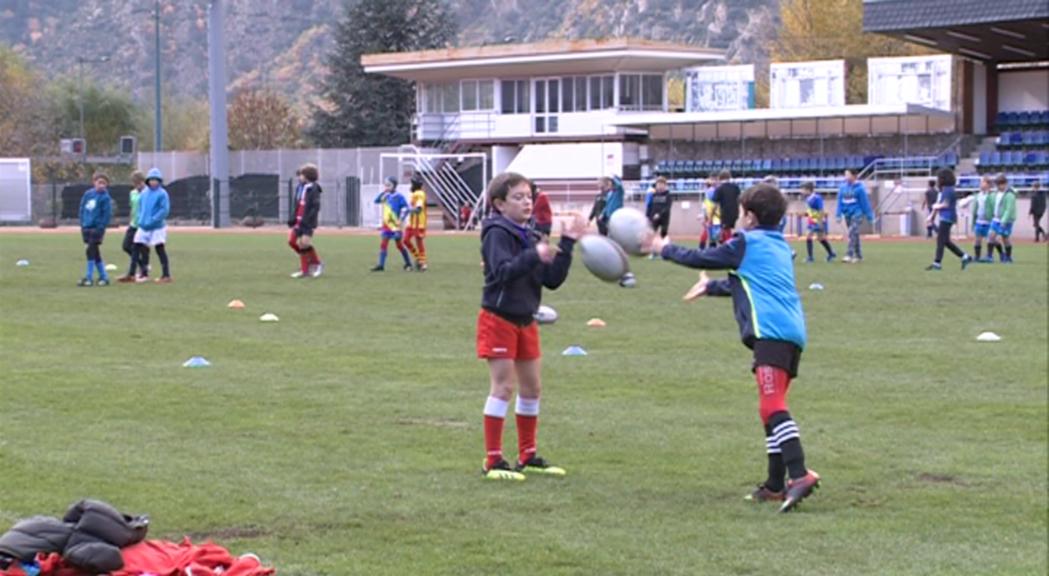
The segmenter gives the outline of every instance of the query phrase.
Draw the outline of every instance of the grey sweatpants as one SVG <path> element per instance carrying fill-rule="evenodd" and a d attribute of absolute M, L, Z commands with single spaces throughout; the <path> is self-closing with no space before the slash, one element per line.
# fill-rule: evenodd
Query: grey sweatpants
<path fill-rule="evenodd" d="M 852 215 L 845 218 L 848 228 L 848 238 L 847 257 L 857 259 L 862 259 L 862 253 L 860 241 L 860 227 L 864 219 L 862 215 Z"/>

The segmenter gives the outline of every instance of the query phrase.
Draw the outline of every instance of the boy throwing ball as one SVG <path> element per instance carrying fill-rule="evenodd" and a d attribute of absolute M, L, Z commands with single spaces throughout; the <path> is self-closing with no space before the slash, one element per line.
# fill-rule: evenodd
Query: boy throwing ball
<path fill-rule="evenodd" d="M 482 471 L 484 478 L 494 480 L 524 480 L 528 474 L 565 475 L 565 469 L 554 466 L 538 455 L 536 441 L 541 389 L 540 374 L 540 344 L 538 326 L 534 316 L 539 307 L 542 288 L 556 289 L 566 280 L 571 264 L 571 255 L 575 242 L 585 231 L 585 223 L 578 215 L 568 227 L 563 226 L 559 247 L 550 246 L 529 224 L 533 208 L 531 184 L 523 175 L 507 172 L 492 179 L 486 193 L 494 212 L 483 222 L 481 235 L 484 278 L 481 309 L 478 316 L 476 347 L 478 357 L 487 360 L 490 377 L 490 390 L 484 409 L 484 433 L 486 456 Z M 518 454 L 516 466 L 512 466 L 504 459 L 502 449 L 502 431 L 515 383 L 519 386 L 515 408 L 518 436 Z"/>
<path fill-rule="evenodd" d="M 652 252 L 686 267 L 715 270 L 729 270 L 728 279 L 712 280 L 701 272 L 699 282 L 684 296 L 688 301 L 704 296 L 732 296 L 743 344 L 753 351 L 754 359 L 753 367 L 759 395 L 759 412 L 765 432 L 768 461 L 768 477 L 746 499 L 761 502 L 781 502 L 780 513 L 789 511 L 818 488 L 820 476 L 806 467 L 799 429 L 787 407 L 787 394 L 792 378 L 796 377 L 801 354 L 806 342 L 806 328 L 800 299 L 795 288 L 791 250 L 777 227 L 786 210 L 787 202 L 779 190 L 769 184 L 760 184 L 747 190 L 740 199 L 742 214 L 742 230 L 720 247 L 702 251 L 669 244 L 668 240 L 651 234 L 648 243 Z"/>

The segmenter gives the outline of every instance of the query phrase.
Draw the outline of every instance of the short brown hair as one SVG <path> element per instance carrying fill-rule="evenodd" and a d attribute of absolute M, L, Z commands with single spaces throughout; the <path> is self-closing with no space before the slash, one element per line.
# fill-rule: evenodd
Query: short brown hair
<path fill-rule="evenodd" d="M 764 227 L 777 226 L 786 212 L 787 204 L 786 200 L 780 191 L 775 187 L 764 183 L 760 183 L 746 190 L 740 198 L 740 203 L 745 211 L 752 212 L 757 217 L 759 225 Z"/>
<path fill-rule="evenodd" d="M 136 184 L 145 182 L 145 176 L 143 172 L 139 170 L 134 170 L 131 175 L 131 181 Z"/>
<path fill-rule="evenodd" d="M 937 174 L 937 181 L 940 188 L 954 186 L 956 183 L 956 177 L 953 171 L 948 168 L 942 168 Z"/>
<path fill-rule="evenodd" d="M 668 182 L 667 178 L 664 176 L 658 176 L 660 177 L 656 178 L 655 183 L 658 184 L 662 183 L 663 184 L 667 184 Z"/>
<path fill-rule="evenodd" d="M 93 174 L 91 181 L 94 182 L 100 179 L 104 179 L 108 185 L 110 183 L 110 179 L 108 175 L 100 171 L 98 171 Z"/>
<path fill-rule="evenodd" d="M 998 174 L 995 179 L 995 183 L 998 184 L 1008 184 L 1008 179 L 1005 174 Z"/>
<path fill-rule="evenodd" d="M 731 173 L 729 170 L 725 169 L 721 170 L 718 174 L 718 180 L 724 181 L 725 180 L 729 180 L 732 178 Z"/>
<path fill-rule="evenodd" d="M 800 188 L 804 190 L 809 190 L 811 191 L 815 189 L 815 184 L 811 181 L 806 181 L 801 184 Z"/>
<path fill-rule="evenodd" d="M 513 172 L 504 172 L 494 177 L 490 182 L 486 191 L 487 201 L 494 206 L 494 201 L 498 199 L 505 201 L 511 189 L 522 183 L 527 183 L 531 187 L 531 182 L 521 174 Z"/>
<path fill-rule="evenodd" d="M 307 181 L 312 182 L 316 182 L 319 177 L 319 172 L 317 166 L 311 163 L 307 163 L 302 166 L 299 171 L 301 175 L 305 177 Z"/>

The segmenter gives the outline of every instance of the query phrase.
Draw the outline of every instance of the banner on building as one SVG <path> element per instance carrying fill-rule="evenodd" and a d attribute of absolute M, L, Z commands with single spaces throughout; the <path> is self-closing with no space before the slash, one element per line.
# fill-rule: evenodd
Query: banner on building
<path fill-rule="evenodd" d="M 845 86 L 846 66 L 844 60 L 832 60 L 783 63 L 772 63 L 770 69 L 770 108 L 836 107 L 845 105 Z"/>
<path fill-rule="evenodd" d="M 755 74 L 753 65 L 736 65 L 734 66 L 705 66 L 685 69 L 686 91 L 686 112 L 733 111 L 755 108 Z"/>

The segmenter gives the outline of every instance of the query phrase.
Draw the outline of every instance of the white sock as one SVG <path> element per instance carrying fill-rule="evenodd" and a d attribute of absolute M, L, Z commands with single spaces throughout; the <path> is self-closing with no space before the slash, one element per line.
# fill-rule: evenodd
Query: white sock
<path fill-rule="evenodd" d="M 517 396 L 515 410 L 516 414 L 526 416 L 538 416 L 539 414 L 540 399 L 536 398 L 530 399 Z"/>
<path fill-rule="evenodd" d="M 505 418 L 509 406 L 509 402 L 505 400 L 502 400 L 493 396 L 489 396 L 486 401 L 484 409 L 484 415 L 500 418 Z"/>

